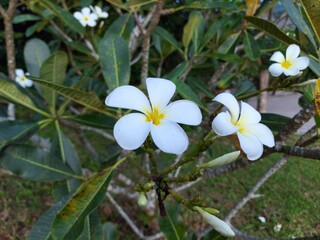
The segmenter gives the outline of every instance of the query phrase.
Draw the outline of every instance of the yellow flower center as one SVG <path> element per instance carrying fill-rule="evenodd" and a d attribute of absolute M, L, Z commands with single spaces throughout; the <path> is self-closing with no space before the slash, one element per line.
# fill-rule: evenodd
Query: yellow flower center
<path fill-rule="evenodd" d="M 20 81 L 25 81 L 26 79 L 23 75 L 21 78 L 20 76 Z"/>
<path fill-rule="evenodd" d="M 165 116 L 165 114 L 164 113 L 160 113 L 158 109 L 156 108 L 154 108 L 152 112 L 147 112 L 146 116 L 146 120 L 147 122 L 151 122 L 155 125 L 159 125 L 161 121 Z"/>
<path fill-rule="evenodd" d="M 90 19 L 86 16 L 84 16 L 84 21 L 88 22 L 89 20 Z"/>
<path fill-rule="evenodd" d="M 285 61 L 281 63 L 282 67 L 286 69 L 287 69 L 292 65 L 289 61 L 285 60 Z"/>

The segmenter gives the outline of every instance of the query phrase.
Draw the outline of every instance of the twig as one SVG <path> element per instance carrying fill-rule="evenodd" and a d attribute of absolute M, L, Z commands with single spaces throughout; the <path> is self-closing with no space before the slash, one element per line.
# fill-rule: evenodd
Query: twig
<path fill-rule="evenodd" d="M 82 130 L 83 129 L 79 129 L 79 131 L 77 131 L 77 136 L 78 134 L 79 139 L 82 143 L 84 146 L 92 156 L 96 159 L 100 158 L 98 153 L 94 148 L 90 142 L 85 136 Z"/>

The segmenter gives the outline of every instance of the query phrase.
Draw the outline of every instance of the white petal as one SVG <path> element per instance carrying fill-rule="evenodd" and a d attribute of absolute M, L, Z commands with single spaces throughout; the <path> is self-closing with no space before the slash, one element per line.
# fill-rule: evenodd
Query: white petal
<path fill-rule="evenodd" d="M 241 102 L 241 110 L 240 117 L 238 121 L 237 125 L 242 127 L 253 124 L 259 123 L 261 120 L 261 114 L 251 106 L 248 104 L 242 101 Z"/>
<path fill-rule="evenodd" d="M 193 125 L 195 126 L 200 124 L 202 120 L 202 116 L 201 112 L 199 108 L 194 102 L 187 100 L 179 100 L 170 104 L 166 107 L 165 112 L 166 119 L 168 119 L 175 122 L 189 125 Z"/>
<path fill-rule="evenodd" d="M 225 222 L 221 220 L 215 216 L 211 214 L 210 214 L 199 207 L 195 206 L 197 207 L 194 207 L 194 210 L 197 210 L 206 221 L 217 231 L 221 234 L 226 237 L 234 237 L 235 235 L 235 234 L 229 225 Z"/>
<path fill-rule="evenodd" d="M 89 19 L 88 23 L 87 21 L 88 26 L 93 27 L 97 26 L 96 25 L 96 20 L 94 19 Z"/>
<path fill-rule="evenodd" d="M 287 61 L 291 61 L 295 59 L 299 56 L 300 52 L 300 48 L 299 46 L 295 44 L 291 44 L 291 46 L 290 44 L 286 51 L 286 59 Z"/>
<path fill-rule="evenodd" d="M 128 150 L 133 150 L 138 148 L 143 144 L 149 133 L 151 124 L 145 121 L 146 118 L 144 114 L 138 113 L 133 113 L 126 115 L 119 119 L 116 123 L 114 127 L 114 136 L 117 142 L 123 149 Z"/>
<path fill-rule="evenodd" d="M 212 123 L 212 127 L 216 134 L 220 136 L 226 136 L 235 133 L 238 129 L 239 128 L 234 125 L 233 125 L 231 121 L 231 117 L 229 112 L 220 112 L 215 118 Z"/>
<path fill-rule="evenodd" d="M 300 57 L 296 59 L 293 62 L 292 60 L 292 65 L 296 68 L 300 70 L 302 70 L 308 67 L 309 65 L 309 58 L 304 56 L 305 57 Z"/>
<path fill-rule="evenodd" d="M 168 153 L 176 154 L 180 154 L 184 152 L 187 148 L 189 143 L 188 138 L 186 134 L 182 128 L 176 123 L 168 121 L 169 122 L 164 122 L 156 126 L 157 125 L 152 125 L 151 130 L 151 135 L 156 146 L 162 151 Z"/>
<path fill-rule="evenodd" d="M 21 69 L 16 69 L 15 71 L 15 75 L 18 77 L 24 76 L 24 71 Z"/>
<path fill-rule="evenodd" d="M 28 79 L 26 79 L 25 82 L 25 86 L 30 87 L 33 85 L 33 81 L 32 81 Z"/>
<path fill-rule="evenodd" d="M 99 18 L 108 18 L 109 14 L 106 12 L 101 12 L 99 16 L 101 17 Z"/>
<path fill-rule="evenodd" d="M 300 70 L 293 65 L 288 68 L 289 69 L 284 68 L 283 71 L 286 76 L 295 76 L 301 73 Z"/>
<path fill-rule="evenodd" d="M 92 13 L 89 15 L 89 19 L 92 20 L 96 21 L 98 19 L 98 15 L 96 13 Z"/>
<path fill-rule="evenodd" d="M 272 61 L 274 61 L 280 63 L 285 61 L 285 57 L 284 56 L 280 51 L 275 51 L 277 52 L 274 52 L 270 59 Z"/>
<path fill-rule="evenodd" d="M 83 14 L 79 12 L 74 12 L 73 15 L 76 19 L 80 20 L 83 19 Z"/>
<path fill-rule="evenodd" d="M 240 108 L 239 110 L 239 105 L 236 99 L 232 94 L 224 92 L 216 96 L 213 100 L 214 101 L 220 102 L 222 104 L 226 107 L 227 107 L 231 114 L 232 121 L 235 122 L 238 120 L 239 116 Z"/>
<path fill-rule="evenodd" d="M 147 89 L 150 101 L 153 108 L 157 108 L 161 111 L 168 104 L 174 93 L 176 89 L 176 88 L 175 84 L 171 81 L 165 79 L 157 78 L 147 78 L 146 81 Z"/>
<path fill-rule="evenodd" d="M 91 11 L 89 7 L 84 7 L 84 9 L 83 7 L 81 11 L 83 15 L 89 15 Z"/>
<path fill-rule="evenodd" d="M 149 101 L 143 92 L 137 88 L 132 86 L 126 86 L 121 86 L 113 90 L 107 97 L 105 101 L 106 106 L 121 108 L 136 110 L 146 113 L 151 111 L 151 107 Z"/>
<path fill-rule="evenodd" d="M 85 26 L 83 27 L 87 26 L 87 22 L 82 19 L 80 20 L 79 20 L 82 26 Z"/>
<path fill-rule="evenodd" d="M 280 63 L 275 63 L 271 65 L 270 65 L 269 69 L 268 69 L 270 73 L 273 77 L 277 77 L 281 75 L 282 74 L 284 69 Z"/>
<path fill-rule="evenodd" d="M 274 137 L 272 132 L 266 125 L 259 123 L 254 125 L 253 125 L 246 128 L 246 132 L 247 132 L 254 135 L 259 139 L 261 143 L 269 147 L 274 147 L 275 143 Z"/>
<path fill-rule="evenodd" d="M 251 134 L 242 132 L 243 133 L 237 132 L 237 136 L 238 136 L 241 148 L 246 154 L 248 159 L 251 160 L 256 160 L 262 156 L 263 152 L 263 146 L 261 142 L 260 142 L 258 138 Z"/>
<path fill-rule="evenodd" d="M 97 14 L 99 14 L 103 11 L 102 10 L 99 6 L 95 6 L 94 9 Z"/>

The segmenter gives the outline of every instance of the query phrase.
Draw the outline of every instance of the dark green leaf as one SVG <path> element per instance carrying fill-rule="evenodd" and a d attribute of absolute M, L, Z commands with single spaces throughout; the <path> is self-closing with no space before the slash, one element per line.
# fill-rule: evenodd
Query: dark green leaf
<path fill-rule="evenodd" d="M 28 72 L 33 76 L 38 77 L 40 76 L 40 70 L 43 63 L 50 55 L 50 50 L 48 46 L 45 42 L 40 39 L 36 38 L 35 38 L 28 40 L 24 48 L 24 58 Z"/>
<path fill-rule="evenodd" d="M 108 129 L 113 129 L 115 122 L 116 122 L 115 119 L 111 118 L 101 114 L 95 113 L 91 113 L 93 114 L 79 115 L 75 116 L 70 118 L 69 119 L 78 123 L 93 127 L 97 128 Z"/>
<path fill-rule="evenodd" d="M 182 42 L 186 50 L 189 48 L 189 45 L 191 41 L 192 39 L 196 50 L 198 49 L 200 42 L 201 37 L 202 39 L 201 32 L 201 28 L 203 31 L 203 17 L 201 13 L 202 12 L 194 11 L 189 15 L 189 17 L 188 21 L 183 30 Z"/>
<path fill-rule="evenodd" d="M 114 166 L 106 169 L 92 178 L 88 181 L 82 184 L 74 195 L 72 199 L 66 204 L 58 214 L 55 219 L 52 226 L 52 233 L 55 238 L 60 239 L 76 239 L 82 232 L 85 222 L 87 216 L 100 204 L 104 197 L 108 184 L 111 179 L 112 173 L 117 166 L 125 160 L 123 159 L 118 161 Z"/>
<path fill-rule="evenodd" d="M 192 1 L 192 3 L 188 5 L 182 6 L 175 9 L 176 11 L 184 9 L 219 9 L 223 8 L 231 10 L 237 10 L 237 8 L 235 4 L 230 2 L 215 0 L 208 0 L 204 1 Z"/>
<path fill-rule="evenodd" d="M 67 166 L 59 159 L 47 152 L 46 152 L 39 148 L 28 146 L 18 145 L 14 145 L 16 146 L 11 146 L 5 149 L 3 153 L 3 157 L 1 159 L 3 167 L 22 177 L 36 181 L 57 181 L 65 179 L 72 177 L 81 178 L 80 176 L 74 175 L 71 169 Z"/>
<path fill-rule="evenodd" d="M 182 49 L 181 51 L 181 46 L 179 42 L 177 41 L 176 40 L 167 30 L 159 26 L 155 29 L 155 33 L 157 33 L 159 35 L 169 43 L 176 49 L 181 53 L 183 53 Z"/>
<path fill-rule="evenodd" d="M 131 14 L 128 13 L 121 16 L 112 23 L 106 32 L 103 38 L 104 39 L 106 39 L 109 35 L 114 34 L 119 36 L 126 40 L 127 42 L 130 40 L 130 36 L 133 28 L 134 26 L 134 22 L 133 18 Z"/>
<path fill-rule="evenodd" d="M 112 90 L 119 86 L 128 84 L 130 80 L 130 61 L 128 43 L 121 37 L 117 35 L 111 34 L 102 39 L 99 45 L 99 54 L 102 67 L 103 73 L 104 78 L 110 90 Z"/>
<path fill-rule="evenodd" d="M 241 33 L 240 30 L 239 32 L 232 34 L 226 38 L 226 39 L 220 46 L 217 51 L 218 53 L 223 54 L 227 54 L 231 49 L 234 45 Z"/>
<path fill-rule="evenodd" d="M 27 21 L 36 21 L 41 19 L 42 18 L 36 15 L 30 14 L 20 14 L 15 16 L 14 17 L 12 23 L 15 24 L 23 23 Z"/>
<path fill-rule="evenodd" d="M 202 48 L 206 47 L 207 45 L 211 40 L 217 33 L 227 21 L 227 18 L 224 18 L 217 20 L 212 23 L 206 32 L 203 38 L 202 44 L 201 47 Z"/>
<path fill-rule="evenodd" d="M 128 5 L 131 8 L 137 8 L 145 5 L 148 4 L 155 2 L 157 2 L 157 0 L 129 0 Z"/>
<path fill-rule="evenodd" d="M 262 118 L 261 123 L 265 124 L 267 126 L 273 131 L 279 131 L 284 128 L 291 119 L 285 116 L 280 115 L 276 114 L 268 113 L 262 113 Z"/>
<path fill-rule="evenodd" d="M 314 73 L 319 77 L 320 75 L 320 66 L 319 61 L 317 61 L 310 57 L 309 59 L 310 61 L 309 66 Z"/>
<path fill-rule="evenodd" d="M 92 56 L 92 52 L 90 51 L 86 45 L 80 42 L 76 41 L 68 42 L 70 41 L 65 41 L 65 45 L 66 44 L 70 46 L 75 50 L 79 52 L 83 53 L 89 56 Z"/>
<path fill-rule="evenodd" d="M 108 223 L 104 223 L 102 227 L 102 236 L 103 234 L 102 240 L 116 240 L 118 239 L 117 232 L 117 225 L 114 224 L 110 222 L 106 222 Z"/>
<path fill-rule="evenodd" d="M 250 60 L 255 61 L 260 57 L 260 48 L 258 42 L 254 40 L 253 36 L 247 31 L 244 31 L 244 34 L 245 32 L 243 43 L 244 41 L 244 46 L 245 52 L 247 56 Z"/>

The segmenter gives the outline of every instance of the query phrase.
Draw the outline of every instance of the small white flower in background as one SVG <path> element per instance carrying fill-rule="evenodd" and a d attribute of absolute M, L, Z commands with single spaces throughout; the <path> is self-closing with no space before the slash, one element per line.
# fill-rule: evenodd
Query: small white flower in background
<path fill-rule="evenodd" d="M 270 59 L 270 60 L 275 62 L 277 63 L 273 63 L 269 68 L 269 71 L 272 76 L 277 77 L 281 75 L 283 73 L 287 76 L 295 76 L 301 73 L 301 71 L 309 66 L 309 58 L 304 56 L 302 57 L 298 57 L 300 53 L 300 49 L 298 45 L 294 44 L 292 44 L 287 48 L 285 58 L 284 56 L 280 51 L 274 52 Z"/>
<path fill-rule="evenodd" d="M 102 10 L 99 6 L 94 6 L 96 7 L 91 6 L 90 7 L 94 14 L 95 13 L 98 17 L 99 18 L 108 18 L 109 14 L 107 12 L 103 11 Z"/>
<path fill-rule="evenodd" d="M 261 223 L 266 223 L 266 218 L 262 216 L 259 216 L 258 219 Z"/>
<path fill-rule="evenodd" d="M 282 228 L 282 224 L 279 224 L 278 222 L 278 224 L 274 226 L 273 230 L 276 232 L 280 232 Z"/>
<path fill-rule="evenodd" d="M 225 222 L 213 215 L 207 212 L 201 208 L 197 206 L 196 205 L 193 209 L 199 212 L 204 219 L 217 231 L 222 235 L 226 237 L 234 237 L 235 235 L 235 234 L 229 225 Z"/>
<path fill-rule="evenodd" d="M 16 69 L 15 72 L 16 75 L 15 80 L 20 86 L 25 88 L 26 87 L 31 87 L 33 85 L 33 81 L 27 78 L 26 76 L 30 74 L 28 73 L 23 73 L 25 72 L 21 69 Z"/>
<path fill-rule="evenodd" d="M 216 101 L 224 105 L 229 111 L 219 113 L 213 121 L 211 126 L 218 136 L 225 136 L 230 135 L 236 133 L 238 137 L 240 144 L 241 148 L 246 154 L 249 160 L 255 160 L 261 157 L 263 153 L 263 144 L 269 147 L 273 147 L 275 144 L 274 137 L 271 131 L 268 127 L 263 124 L 259 123 L 261 121 L 261 117 L 260 113 L 256 111 L 253 107 L 246 103 L 241 101 L 241 111 L 238 103 L 236 99 L 232 94 L 228 93 L 221 93 L 214 98 L 213 101 Z"/>
<path fill-rule="evenodd" d="M 91 27 L 95 27 L 97 23 L 98 17 L 96 13 L 91 13 L 91 12 L 90 8 L 86 7 L 82 9 L 81 12 L 74 12 L 73 15 L 85 28 L 87 25 Z"/>
<path fill-rule="evenodd" d="M 106 106 L 136 110 L 140 113 L 130 113 L 120 118 L 116 123 L 114 127 L 114 135 L 117 142 L 123 149 L 132 150 L 139 148 L 144 142 L 150 132 L 153 140 L 157 147 L 164 152 L 168 153 L 179 154 L 183 153 L 187 148 L 189 143 L 188 138 L 185 132 L 177 123 L 192 125 L 199 125 L 202 120 L 202 115 L 198 106 L 194 103 L 188 100 L 179 100 L 168 104 L 176 89 L 175 84 L 171 81 L 159 78 L 147 78 L 146 83 L 150 102 L 143 92 L 137 88 L 129 85 L 119 87 L 113 90 L 106 98 L 105 102 Z"/>

